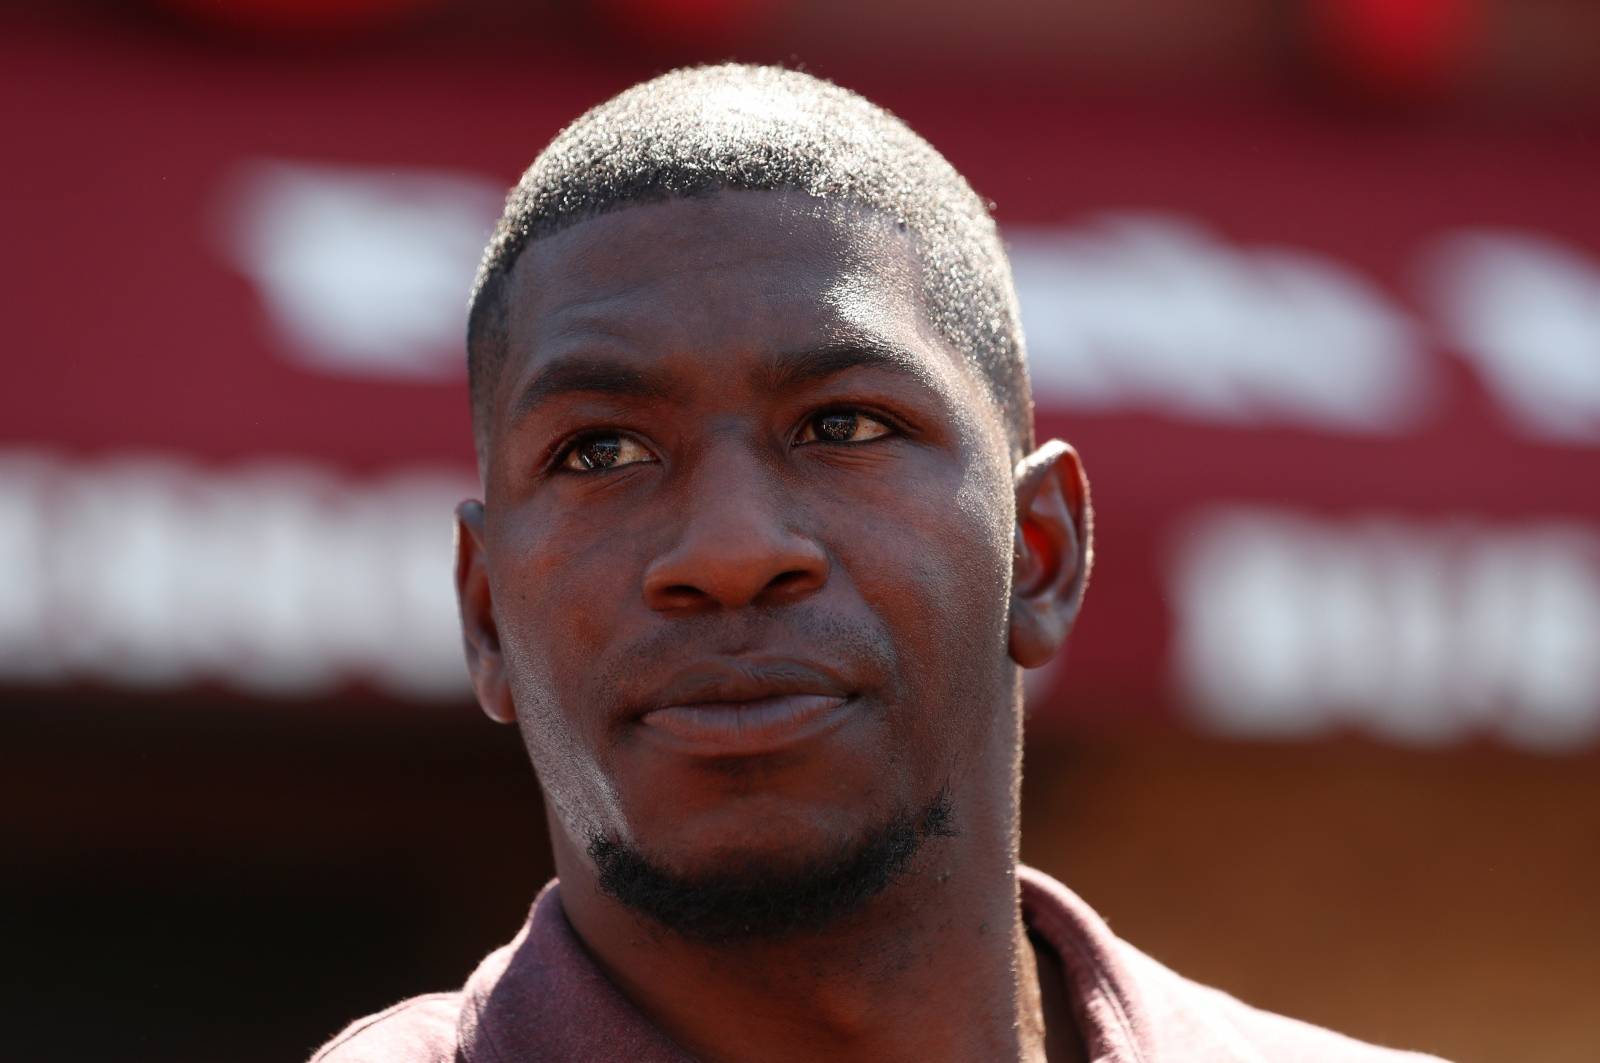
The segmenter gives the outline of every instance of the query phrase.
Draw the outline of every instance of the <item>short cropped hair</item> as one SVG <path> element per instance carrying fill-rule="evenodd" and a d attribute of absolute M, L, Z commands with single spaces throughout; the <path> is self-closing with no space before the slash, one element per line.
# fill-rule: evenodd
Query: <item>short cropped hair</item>
<path fill-rule="evenodd" d="M 796 190 L 819 199 L 853 204 L 891 218 L 910 234 L 921 265 L 923 299 L 935 329 L 984 377 L 1003 415 L 1014 458 L 1032 447 L 1032 406 L 1017 304 L 1008 261 L 988 206 L 943 156 L 898 118 L 851 91 L 807 74 L 783 68 L 730 64 L 678 70 L 637 85 L 585 113 L 556 136 L 514 186 L 480 265 L 471 297 L 467 336 L 469 383 L 480 460 L 485 455 L 488 405 L 508 349 L 508 279 L 517 258 L 529 243 L 590 218 L 636 204 L 709 195 L 721 190 Z"/>

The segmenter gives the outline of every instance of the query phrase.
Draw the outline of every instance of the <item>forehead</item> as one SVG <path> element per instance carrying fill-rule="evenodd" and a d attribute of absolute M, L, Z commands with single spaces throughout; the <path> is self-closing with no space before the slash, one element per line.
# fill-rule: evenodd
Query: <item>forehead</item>
<path fill-rule="evenodd" d="M 512 271 L 508 304 L 508 365 L 501 381 L 522 379 L 536 364 L 597 341 L 649 353 L 706 355 L 698 362 L 708 374 L 722 371 L 712 354 L 749 354 L 828 343 L 860 341 L 901 346 L 926 359 L 930 372 L 946 379 L 964 363 L 928 322 L 921 293 L 919 261 L 911 237 L 890 218 L 853 205 L 819 200 L 798 192 L 723 191 L 707 197 L 641 204 L 593 218 L 530 244 Z"/>

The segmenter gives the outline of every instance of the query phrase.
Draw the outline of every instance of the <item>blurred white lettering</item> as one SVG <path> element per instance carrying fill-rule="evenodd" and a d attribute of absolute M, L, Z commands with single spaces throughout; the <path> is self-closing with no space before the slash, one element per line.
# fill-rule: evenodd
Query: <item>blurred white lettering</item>
<path fill-rule="evenodd" d="M 1113 215 L 1091 228 L 1058 232 L 1012 230 L 1007 237 L 1029 345 L 1032 380 L 1043 401 L 1070 407 L 1145 408 L 1196 419 L 1245 424 L 1287 424 L 1354 433 L 1391 433 L 1413 425 L 1430 397 L 1429 360 L 1408 317 L 1371 283 L 1331 259 L 1305 251 L 1233 248 L 1189 221 L 1161 216 Z"/>
<path fill-rule="evenodd" d="M 1228 734 L 1265 737 L 1309 736 L 1352 725 L 1401 742 L 1441 743 L 1486 731 L 1528 748 L 1560 749 L 1592 741 L 1600 728 L 1600 534 L 1579 524 L 1505 527 L 1465 521 L 1418 522 L 1379 517 L 1330 523 L 1271 510 L 1223 510 L 1201 518 L 1179 539 L 1173 571 L 1176 610 L 1175 677 L 1202 722 Z"/>
<path fill-rule="evenodd" d="M 1029 349 L 1032 381 L 1042 404 L 1078 409 L 1147 410 L 1205 422 L 1299 427 L 1341 433 L 1396 434 L 1417 426 L 1435 397 L 1433 359 L 1413 319 L 1377 286 L 1347 265 L 1308 249 L 1238 247 L 1189 218 L 1156 214 L 1114 213 L 1072 229 L 1019 228 L 1006 233 Z M 417 169 L 356 168 L 306 162 L 262 161 L 238 171 L 223 191 L 223 243 L 230 260 L 255 283 L 290 360 L 316 372 L 446 380 L 462 373 L 466 278 L 471 277 L 503 201 L 499 185 L 479 175 Z M 1430 309 L 1520 427 L 1538 438 L 1581 443 L 1600 442 L 1600 266 L 1570 247 L 1529 234 L 1466 231 L 1442 237 L 1425 257 Z"/>
<path fill-rule="evenodd" d="M 462 695 L 466 687 L 451 579 L 451 514 L 454 504 L 476 490 L 468 475 L 419 469 L 355 484 L 300 465 L 262 465 L 216 474 L 168 459 L 142 458 L 82 466 L 41 456 L 10 455 L 0 462 L 0 567 L 16 576 L 0 603 L 0 677 L 24 681 L 76 676 L 132 685 L 167 687 L 216 678 L 251 692 L 295 696 L 327 690 L 356 677 L 398 693 L 424 698 Z"/>
<path fill-rule="evenodd" d="M 1428 275 L 1440 318 L 1462 354 L 1472 361 L 1519 427 L 1537 437 L 1561 442 L 1600 443 L 1600 265 L 1571 248 L 1528 234 L 1466 231 L 1443 240 L 1428 259 Z"/>
<path fill-rule="evenodd" d="M 463 373 L 467 289 L 501 206 L 504 191 L 491 181 L 472 175 L 409 169 L 346 168 L 323 164 L 260 162 L 238 173 L 224 194 L 223 246 L 238 268 L 256 283 L 271 318 L 285 339 L 284 352 L 291 359 L 323 372 L 446 379 Z"/>

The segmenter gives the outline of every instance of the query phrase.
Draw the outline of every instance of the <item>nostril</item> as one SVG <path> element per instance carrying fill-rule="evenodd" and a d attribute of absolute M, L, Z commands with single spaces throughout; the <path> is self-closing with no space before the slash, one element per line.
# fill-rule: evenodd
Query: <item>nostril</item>
<path fill-rule="evenodd" d="M 670 611 L 698 611 L 716 608 L 740 608 L 756 604 L 776 605 L 796 601 L 818 591 L 828 580 L 828 565 L 824 555 L 808 543 L 793 548 L 790 543 L 747 540 L 730 541 L 724 536 L 714 539 L 703 537 L 685 544 L 652 562 L 645 573 L 643 590 L 645 601 L 654 609 Z"/>
<path fill-rule="evenodd" d="M 794 569 L 782 572 L 772 578 L 767 585 L 766 589 L 767 593 L 776 593 L 780 595 L 786 593 L 804 589 L 812 584 L 815 579 L 814 574 L 801 569 Z"/>
<path fill-rule="evenodd" d="M 645 588 L 645 600 L 652 609 L 675 612 L 690 611 L 701 611 L 715 604 L 711 596 L 704 590 L 692 584 L 680 582 L 655 584 Z"/>

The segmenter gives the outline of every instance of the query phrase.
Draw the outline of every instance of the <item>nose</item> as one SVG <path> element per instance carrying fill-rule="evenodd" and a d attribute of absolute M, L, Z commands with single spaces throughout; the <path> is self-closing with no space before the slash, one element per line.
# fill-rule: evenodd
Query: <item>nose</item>
<path fill-rule="evenodd" d="M 784 504 L 787 496 L 779 485 L 768 482 L 756 469 L 736 470 L 723 465 L 721 475 L 702 469 L 681 503 L 684 508 L 679 533 L 669 549 L 646 568 L 643 590 L 648 606 L 659 611 L 700 611 L 793 603 L 824 587 L 831 566 L 822 545 L 797 531 L 789 520 L 798 514 Z"/>

